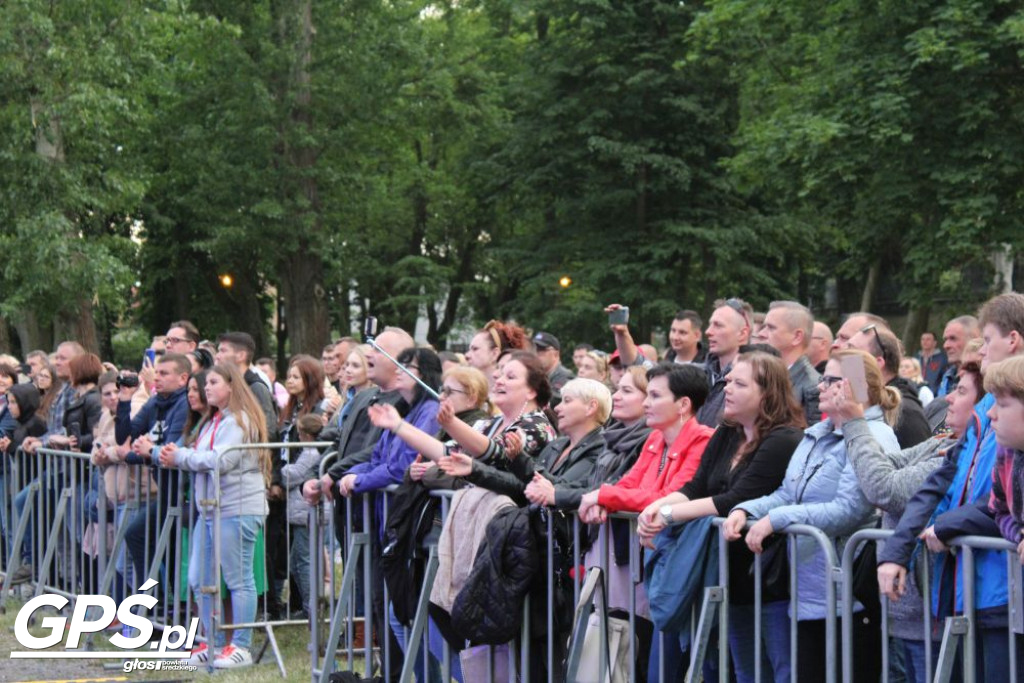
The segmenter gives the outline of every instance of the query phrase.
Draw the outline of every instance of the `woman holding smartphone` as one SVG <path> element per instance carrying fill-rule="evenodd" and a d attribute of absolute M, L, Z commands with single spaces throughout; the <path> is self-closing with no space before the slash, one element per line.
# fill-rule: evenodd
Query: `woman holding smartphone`
<path fill-rule="evenodd" d="M 781 486 L 772 494 L 737 504 L 726 521 L 724 530 L 727 540 L 738 540 L 748 519 L 758 520 L 746 534 L 746 544 L 755 553 L 763 553 L 765 539 L 791 525 L 804 524 L 817 527 L 830 537 L 841 539 L 870 524 L 876 508 L 865 495 L 847 451 L 843 430 L 845 420 L 840 407 L 845 398 L 843 358 L 859 359 L 864 374 L 847 372 L 852 383 L 866 383 L 867 400 L 863 405 L 868 432 L 888 451 L 899 451 L 899 444 L 886 418 L 894 419 L 900 402 L 898 391 L 885 386 L 877 362 L 866 352 L 850 349 L 833 353 L 819 384 L 821 411 L 830 417 L 807 429 L 788 466 Z M 797 613 L 789 616 L 798 620 L 797 680 L 819 680 L 827 667 L 838 663 L 825 661 L 827 558 L 812 538 L 797 537 L 797 564 L 790 569 L 798 574 Z M 878 659 L 867 654 L 878 650 L 878 625 L 860 617 L 854 620 L 854 647 L 864 663 L 857 671 L 857 680 L 879 680 Z M 769 642 L 783 635 L 768 631 Z M 862 612 L 863 606 L 854 606 L 854 612 Z"/>

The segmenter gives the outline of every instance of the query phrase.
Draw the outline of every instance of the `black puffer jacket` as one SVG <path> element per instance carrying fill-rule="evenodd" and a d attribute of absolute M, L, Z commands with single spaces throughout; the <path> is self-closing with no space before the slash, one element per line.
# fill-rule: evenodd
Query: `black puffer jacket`
<path fill-rule="evenodd" d="M 452 626 L 462 638 L 481 644 L 500 644 L 508 642 L 518 635 L 522 622 L 524 600 L 536 578 L 540 575 L 541 562 L 540 551 L 531 523 L 530 512 L 528 508 L 506 508 L 497 512 L 488 525 L 485 536 L 479 547 L 472 571 L 453 604 L 451 615 Z"/>

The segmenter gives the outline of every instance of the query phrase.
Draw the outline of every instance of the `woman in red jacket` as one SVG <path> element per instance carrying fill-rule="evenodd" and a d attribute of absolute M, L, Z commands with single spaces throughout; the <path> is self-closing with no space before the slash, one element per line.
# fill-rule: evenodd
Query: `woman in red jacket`
<path fill-rule="evenodd" d="M 699 365 L 673 365 L 662 363 L 648 370 L 648 392 L 644 407 L 647 426 L 653 430 L 645 442 L 637 461 L 625 476 L 613 485 L 606 484 L 582 497 L 579 512 L 581 520 L 588 523 L 603 523 L 608 512 L 640 512 L 651 503 L 679 489 L 691 479 L 697 471 L 703 452 L 714 430 L 697 422 L 695 416 L 707 397 L 708 387 L 706 376 Z"/>

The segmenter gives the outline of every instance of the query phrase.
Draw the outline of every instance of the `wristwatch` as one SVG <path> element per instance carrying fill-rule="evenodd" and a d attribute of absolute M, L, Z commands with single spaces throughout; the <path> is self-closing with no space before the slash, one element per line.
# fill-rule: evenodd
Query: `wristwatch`
<path fill-rule="evenodd" d="M 672 525 L 674 521 L 672 514 L 672 505 L 667 504 L 660 507 L 659 511 L 665 524 L 668 525 Z"/>

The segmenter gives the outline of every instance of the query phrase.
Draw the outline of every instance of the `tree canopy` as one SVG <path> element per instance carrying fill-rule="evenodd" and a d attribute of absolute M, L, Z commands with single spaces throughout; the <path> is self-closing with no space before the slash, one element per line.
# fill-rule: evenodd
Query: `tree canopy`
<path fill-rule="evenodd" d="M 105 351 L 117 325 L 161 332 L 175 319 L 189 317 L 208 337 L 232 328 L 253 332 L 261 351 L 316 353 L 330 338 L 352 333 L 355 317 L 372 314 L 411 329 L 422 319 L 430 342 L 443 347 L 457 331 L 500 316 L 554 331 L 568 342 L 607 343 L 604 304 L 630 304 L 638 331 L 644 338 L 682 306 L 706 312 L 718 296 L 742 296 L 761 308 L 776 297 L 800 299 L 825 318 L 864 306 L 889 306 L 925 326 L 930 313 L 972 306 L 992 291 L 992 254 L 1018 254 L 1024 141 L 1021 56 L 1024 49 L 1024 9 L 1001 0 L 808 1 L 524 0 L 459 1 L 289 0 L 140 2 L 10 0 L 0 4 L 0 150 L 1 341 L 26 351 L 70 335 Z"/>

